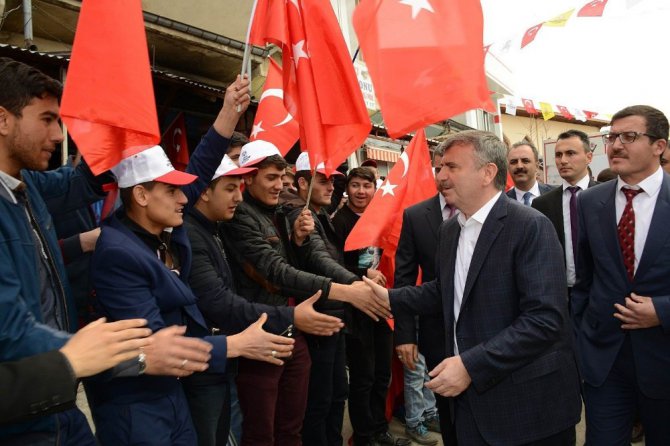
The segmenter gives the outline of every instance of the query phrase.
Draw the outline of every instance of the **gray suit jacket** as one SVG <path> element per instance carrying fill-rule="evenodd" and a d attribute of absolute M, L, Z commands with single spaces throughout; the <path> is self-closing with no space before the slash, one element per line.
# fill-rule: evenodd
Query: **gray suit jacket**
<path fill-rule="evenodd" d="M 503 194 L 495 204 L 483 226 L 472 257 L 463 297 L 459 319 L 455 323 L 453 310 L 454 292 L 453 279 L 460 226 L 455 218 L 441 225 L 437 262 L 438 278 L 419 287 L 407 287 L 390 291 L 392 309 L 400 308 L 420 314 L 442 313 L 444 319 L 447 356 L 454 356 L 454 332 L 461 357 L 473 381 L 466 391 L 457 398 L 467 398 L 481 436 L 491 445 L 522 444 L 545 438 L 569 428 L 578 422 L 581 409 L 578 373 L 572 349 L 572 339 L 567 308 L 565 269 L 557 236 L 548 219 L 535 210 L 520 204 Z M 459 443 L 469 444 L 473 439 L 459 438 Z"/>

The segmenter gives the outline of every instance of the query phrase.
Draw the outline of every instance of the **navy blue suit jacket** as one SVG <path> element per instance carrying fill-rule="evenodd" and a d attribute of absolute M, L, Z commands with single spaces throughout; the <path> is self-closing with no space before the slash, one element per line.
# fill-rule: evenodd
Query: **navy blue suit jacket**
<path fill-rule="evenodd" d="M 435 265 L 435 257 L 437 253 L 437 243 L 440 226 L 443 220 L 438 194 L 408 208 L 403 213 L 402 227 L 395 258 L 394 287 L 399 288 L 410 285 L 415 285 L 418 277 L 419 267 L 421 268 L 422 282 L 428 282 L 434 280 L 436 274 Z M 444 331 L 443 322 L 441 314 L 426 315 L 419 318 L 418 339 L 415 315 L 397 311 L 394 315 L 395 321 L 394 341 L 395 345 L 408 344 L 418 344 L 420 352 L 425 356 L 428 367 L 432 369 L 445 358 Z"/>
<path fill-rule="evenodd" d="M 580 227 L 577 265 L 577 281 L 572 293 L 572 309 L 577 338 L 577 349 L 584 380 L 591 385 L 598 386 L 604 382 L 609 373 L 626 334 L 621 328 L 621 322 L 613 317 L 615 302 L 624 305 L 624 299 L 633 292 L 639 295 L 651 297 L 661 325 L 653 328 L 632 330 L 628 331 L 632 345 L 638 384 L 643 394 L 653 398 L 670 398 L 670 228 L 670 176 L 665 173 L 657 199 L 644 249 L 633 281 L 628 281 L 618 240 L 615 201 L 617 181 L 611 181 L 586 190 L 579 195 L 578 204 Z"/>
<path fill-rule="evenodd" d="M 581 409 L 578 373 L 572 350 L 572 337 L 568 318 L 565 270 L 560 243 L 549 220 L 537 211 L 513 201 L 503 194 L 496 202 L 483 226 L 474 251 L 465 285 L 459 319 L 454 323 L 454 285 L 453 280 L 460 227 L 457 219 L 451 219 L 441 225 L 437 261 L 437 279 L 418 287 L 408 287 L 390 291 L 391 306 L 420 314 L 442 313 L 444 322 L 447 356 L 454 356 L 454 332 L 461 358 L 472 380 L 471 385 L 458 398 L 467 398 L 481 436 L 490 444 L 522 444 L 545 438 L 569 428 L 578 422 Z M 473 439 L 459 438 L 459 443 L 469 444 Z M 458 429 L 458 414 L 455 421 Z"/>

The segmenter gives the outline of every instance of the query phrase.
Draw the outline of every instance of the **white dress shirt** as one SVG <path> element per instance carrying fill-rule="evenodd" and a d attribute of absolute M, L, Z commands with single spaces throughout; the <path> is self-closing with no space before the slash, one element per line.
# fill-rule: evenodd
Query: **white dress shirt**
<path fill-rule="evenodd" d="M 530 192 L 531 194 L 530 201 L 531 205 L 534 198 L 536 198 L 540 196 L 539 183 L 537 180 L 534 184 L 529 191 L 523 191 L 518 188 L 515 186 L 514 188 L 516 196 L 517 201 L 521 202 L 523 204 L 524 201 L 523 196 L 526 192 Z"/>
<path fill-rule="evenodd" d="M 660 166 L 657 171 L 645 179 L 635 186 L 628 185 L 619 178 L 617 180 L 617 190 L 615 196 L 616 219 L 617 223 L 621 220 L 626 203 L 626 198 L 621 189 L 624 185 L 634 189 L 642 188 L 644 192 L 638 194 L 633 200 L 633 208 L 635 215 L 635 244 L 634 242 L 635 256 L 634 271 L 637 271 L 638 265 L 643 252 L 651 221 L 660 189 L 663 181 L 663 171 Z"/>
<path fill-rule="evenodd" d="M 502 192 L 499 192 L 469 218 L 466 220 L 463 214 L 459 213 L 457 217 L 458 222 L 461 227 L 458 243 L 454 277 L 454 301 L 453 305 L 454 315 L 454 348 L 455 354 L 459 354 L 456 336 L 456 325 L 460 312 L 464 289 L 468 274 L 470 265 L 475 247 L 483 225 L 492 208 L 500 196 Z"/>
<path fill-rule="evenodd" d="M 567 286 L 570 287 L 574 286 L 576 279 L 575 261 L 573 253 L 573 243 L 578 242 L 572 240 L 570 210 L 570 200 L 572 193 L 566 189 L 572 185 L 563 179 L 562 183 L 563 191 L 562 200 L 563 222 L 564 229 L 565 249 L 567 280 Z M 589 187 L 590 177 L 586 175 L 574 185 L 580 187 L 581 190 L 576 193 L 578 195 Z"/>

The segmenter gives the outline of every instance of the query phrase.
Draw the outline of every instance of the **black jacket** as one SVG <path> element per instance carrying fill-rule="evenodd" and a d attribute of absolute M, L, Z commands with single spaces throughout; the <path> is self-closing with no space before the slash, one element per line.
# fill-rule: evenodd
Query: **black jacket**
<path fill-rule="evenodd" d="M 296 247 L 296 256 L 297 266 L 302 270 L 329 277 L 336 283 L 349 284 L 361 279 L 343 266 L 343 261 L 341 253 L 332 241 L 335 236 L 334 229 L 329 217 L 323 209 L 318 214 L 311 210 L 315 223 L 315 230 L 309 237 L 309 241 L 300 247 Z M 289 227 L 293 227 L 293 225 L 305 206 L 305 201 L 297 195 L 291 192 L 283 192 L 279 199 L 284 199 L 283 205 L 287 216 Z M 321 300 L 315 308 L 319 311 L 336 316 L 344 320 L 349 319 L 346 314 L 348 305 L 342 302 L 333 300 Z"/>
<path fill-rule="evenodd" d="M 263 312 L 268 313 L 268 321 L 265 326 L 266 331 L 282 333 L 293 320 L 293 308 L 271 306 L 251 303 L 236 293 L 234 281 L 218 231 L 220 225 L 209 220 L 195 208 L 191 208 L 185 219 L 185 225 L 191 245 L 192 253 L 192 268 L 189 280 L 189 285 L 198 299 L 197 304 L 204 316 L 209 327 L 219 329 L 226 335 L 239 333 L 258 319 Z"/>
<path fill-rule="evenodd" d="M 344 265 L 348 270 L 361 277 L 367 274 L 367 268 L 359 268 L 358 264 L 360 253 L 366 249 L 350 251 L 344 251 L 344 247 L 346 239 L 360 217 L 345 204 L 333 217 L 332 222 L 336 238 L 336 244 L 339 251 L 343 253 Z"/>
<path fill-rule="evenodd" d="M 283 208 L 279 206 L 267 206 L 255 199 L 245 190 L 244 201 L 238 207 L 232 220 L 221 224 L 221 231 L 229 256 L 229 263 L 236 279 L 238 292 L 250 301 L 272 305 L 287 305 L 289 296 L 300 302 L 310 297 L 319 290 L 323 292 L 320 300 L 327 300 L 332 280 L 331 278 L 300 270 L 297 266 L 296 246 L 290 240 L 291 230 Z"/>

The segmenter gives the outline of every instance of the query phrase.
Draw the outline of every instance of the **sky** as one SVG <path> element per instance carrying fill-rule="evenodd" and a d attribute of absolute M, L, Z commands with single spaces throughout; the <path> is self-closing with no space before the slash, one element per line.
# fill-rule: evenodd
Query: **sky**
<path fill-rule="evenodd" d="M 577 12 L 589 0 L 482 0 L 484 15 L 484 45 L 491 44 L 486 63 L 488 74 L 510 90 L 515 97 L 533 99 L 536 104 L 540 101 L 573 108 L 598 112 L 602 115 L 611 114 L 628 105 L 646 104 L 659 108 L 670 116 L 670 68 L 667 51 L 670 46 L 670 31 L 667 26 L 670 21 L 670 0 L 608 0 L 602 17 L 577 17 Z M 572 9 L 576 9 L 564 27 L 541 27 L 533 41 L 521 49 L 521 38 L 529 28 Z"/>

